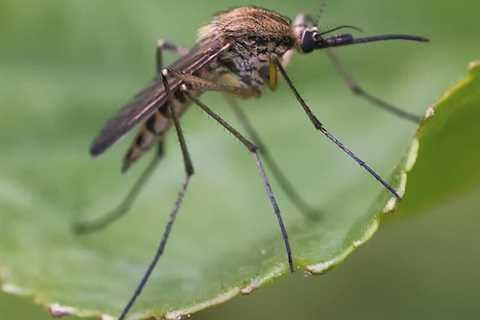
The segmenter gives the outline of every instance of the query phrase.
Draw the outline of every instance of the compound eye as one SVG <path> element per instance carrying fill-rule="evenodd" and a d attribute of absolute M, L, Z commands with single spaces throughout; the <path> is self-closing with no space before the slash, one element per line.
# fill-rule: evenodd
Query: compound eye
<path fill-rule="evenodd" d="M 316 42 L 318 42 L 314 39 L 320 37 L 320 35 L 315 31 L 308 31 L 308 30 L 304 32 L 304 33 L 302 41 L 302 50 L 304 53 L 308 53 L 313 51 L 316 47 Z"/>
<path fill-rule="evenodd" d="M 317 43 L 321 41 L 322 41 L 322 37 L 320 33 L 315 31 L 311 33 L 313 33 L 313 37 L 312 35 L 314 41 Z"/>

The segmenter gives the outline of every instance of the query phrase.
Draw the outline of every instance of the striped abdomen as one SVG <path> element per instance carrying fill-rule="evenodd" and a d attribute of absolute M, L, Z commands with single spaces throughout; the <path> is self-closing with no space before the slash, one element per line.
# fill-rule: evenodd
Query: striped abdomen
<path fill-rule="evenodd" d="M 127 171 L 131 164 L 137 160 L 155 144 L 160 143 L 164 135 L 173 124 L 172 120 L 170 118 L 169 109 L 167 103 L 165 102 L 158 106 L 157 111 L 143 124 L 129 149 L 125 155 L 122 170 L 122 172 Z M 190 103 L 181 90 L 177 90 L 173 95 L 173 100 L 175 113 L 178 118 L 186 111 Z"/>

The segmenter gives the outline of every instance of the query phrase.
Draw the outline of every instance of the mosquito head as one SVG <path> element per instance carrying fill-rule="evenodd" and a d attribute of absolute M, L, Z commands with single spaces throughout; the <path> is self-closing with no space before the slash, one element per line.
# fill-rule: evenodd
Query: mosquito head
<path fill-rule="evenodd" d="M 356 38 L 352 34 L 348 33 L 341 34 L 330 36 L 327 34 L 343 29 L 352 29 L 361 32 L 362 30 L 354 26 L 347 25 L 343 25 L 323 32 L 319 30 L 316 20 L 311 16 L 300 14 L 296 18 L 293 24 L 293 31 L 296 37 L 299 51 L 303 53 L 309 53 L 317 49 L 322 49 L 331 47 L 335 47 L 373 42 L 392 40 L 403 40 L 421 42 L 426 42 L 430 41 L 426 38 L 418 36 L 401 34 L 390 34 Z"/>

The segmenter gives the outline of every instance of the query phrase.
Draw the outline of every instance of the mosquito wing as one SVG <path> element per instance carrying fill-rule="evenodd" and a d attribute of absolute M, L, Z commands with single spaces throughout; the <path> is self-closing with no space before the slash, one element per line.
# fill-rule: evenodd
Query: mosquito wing
<path fill-rule="evenodd" d="M 90 150 L 92 156 L 100 155 L 136 125 L 146 119 L 155 112 L 157 108 L 166 102 L 167 98 L 161 79 L 156 78 L 145 88 L 141 91 L 112 118 L 107 122 L 99 134 L 92 143 Z M 180 72 L 191 74 L 199 70 L 229 48 L 231 44 L 211 43 L 202 43 L 193 48 L 188 54 L 182 57 L 170 66 L 170 69 Z M 182 81 L 176 80 L 169 83 L 171 91 L 175 91 L 180 85 Z"/>

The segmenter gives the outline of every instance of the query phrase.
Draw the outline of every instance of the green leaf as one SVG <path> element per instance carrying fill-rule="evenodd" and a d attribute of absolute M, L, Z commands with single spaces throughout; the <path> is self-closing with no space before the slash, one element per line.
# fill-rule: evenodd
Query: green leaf
<path fill-rule="evenodd" d="M 87 237 L 74 236 L 69 229 L 74 221 L 97 216 L 116 205 L 146 164 L 142 162 L 125 177 L 118 175 L 120 159 L 127 145 L 124 141 L 102 159 L 90 160 L 87 153 L 88 144 L 105 119 L 143 82 L 148 80 L 145 71 L 129 66 L 122 66 L 115 50 L 107 49 L 121 28 L 128 39 L 131 61 L 148 61 L 149 55 L 135 52 L 132 48 L 140 47 L 136 32 L 129 35 L 123 23 L 102 29 L 106 34 L 101 42 L 86 36 L 84 20 L 95 21 L 91 16 L 98 8 L 86 13 L 71 3 L 63 9 L 69 10 L 67 28 L 51 25 L 41 32 L 58 34 L 43 57 L 56 58 L 55 68 L 49 60 L 30 63 L 17 57 L 15 50 L 6 55 L 11 63 L 3 63 L 0 82 L 2 105 L 12 107 L 2 110 L 0 121 L 2 129 L 0 162 L 2 177 L 0 184 L 0 266 L 3 291 L 32 295 L 36 302 L 50 307 L 52 314 L 71 313 L 83 316 L 118 313 L 134 289 L 154 251 L 183 175 L 181 159 L 173 134 L 168 139 L 168 155 L 129 215 L 103 232 Z M 251 157 L 222 130 L 195 109 L 182 119 L 197 171 L 176 225 L 166 253 L 132 313 L 141 316 L 165 314 L 170 318 L 193 312 L 251 291 L 287 273 L 286 260 L 279 232 Z M 377 183 L 314 131 L 284 85 L 278 92 L 256 101 L 247 101 L 243 105 L 264 134 L 269 145 L 302 194 L 322 211 L 319 221 L 307 220 L 300 216 L 274 183 L 290 234 L 297 268 L 320 274 L 338 264 L 374 233 L 378 226 L 378 214 L 391 199 Z M 463 114 L 447 104 L 457 106 L 458 102 L 442 99 L 433 121 L 428 121 L 411 147 L 412 127 L 381 115 L 373 109 L 329 109 L 320 107 L 334 105 L 340 95 L 332 95 L 328 82 L 319 90 L 305 58 L 297 57 L 289 71 L 303 93 L 332 130 L 382 174 L 388 176 L 408 149 L 407 155 L 391 178 L 404 189 L 407 172 L 413 166 L 417 150 L 420 156 L 430 154 L 428 146 L 452 132 L 444 128 L 443 114 Z M 461 97 L 466 110 L 471 110 L 475 100 L 471 97 L 479 85 L 473 74 L 448 95 Z M 204 101 L 228 118 L 233 119 L 220 98 L 209 95 Z M 25 51 L 32 50 L 33 36 L 28 34 L 23 44 Z M 46 6 L 40 9 L 59 13 L 58 9 Z M 70 41 L 81 43 L 86 47 L 75 47 Z M 83 28 L 71 26 L 76 20 Z M 101 29 L 92 27 L 91 34 Z M 320 68 L 314 60 L 310 65 Z M 98 54 L 103 60 L 93 60 Z"/>
<path fill-rule="evenodd" d="M 442 202 L 447 202 L 478 187 L 480 179 L 480 171 L 475 168 L 480 161 L 480 152 L 475 146 L 479 137 L 478 122 L 480 115 L 479 101 L 480 85 L 478 78 L 480 70 L 480 62 L 472 62 L 469 67 L 470 74 L 463 80 L 446 92 L 435 107 L 435 120 L 428 123 L 418 134 L 418 138 L 421 142 L 418 160 L 409 180 L 410 187 L 405 200 L 400 207 L 402 214 L 419 213 Z"/>

